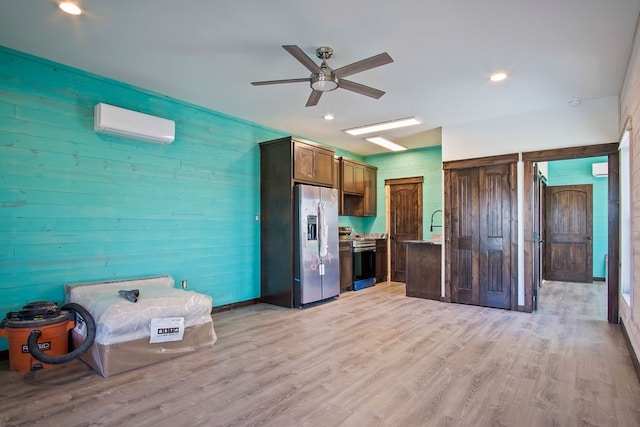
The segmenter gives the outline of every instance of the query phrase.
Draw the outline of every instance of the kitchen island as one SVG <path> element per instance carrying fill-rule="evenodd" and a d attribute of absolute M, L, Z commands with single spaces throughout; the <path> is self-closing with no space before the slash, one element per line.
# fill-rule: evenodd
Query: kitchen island
<path fill-rule="evenodd" d="M 441 301 L 441 242 L 432 240 L 410 240 L 405 242 L 406 246 L 406 296 L 415 297 Z"/>

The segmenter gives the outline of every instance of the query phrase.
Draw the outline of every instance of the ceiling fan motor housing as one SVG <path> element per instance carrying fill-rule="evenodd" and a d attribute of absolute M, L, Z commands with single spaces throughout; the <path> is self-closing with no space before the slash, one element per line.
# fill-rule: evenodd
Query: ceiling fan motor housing
<path fill-rule="evenodd" d="M 320 47 L 316 49 L 316 56 L 324 61 L 325 60 L 330 58 L 333 54 L 333 49 L 329 47 Z"/>

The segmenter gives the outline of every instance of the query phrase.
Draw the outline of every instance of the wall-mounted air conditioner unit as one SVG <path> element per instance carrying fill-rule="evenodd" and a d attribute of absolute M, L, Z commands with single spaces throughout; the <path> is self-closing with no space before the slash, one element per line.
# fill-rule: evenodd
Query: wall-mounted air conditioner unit
<path fill-rule="evenodd" d="M 593 163 L 592 166 L 592 173 L 593 177 L 608 177 L 608 164 L 607 162 L 604 162 L 600 163 Z"/>
<path fill-rule="evenodd" d="M 94 109 L 94 131 L 104 133 L 128 137 L 156 143 L 169 144 L 175 140 L 175 122 L 170 120 L 102 103 L 98 103 Z"/>

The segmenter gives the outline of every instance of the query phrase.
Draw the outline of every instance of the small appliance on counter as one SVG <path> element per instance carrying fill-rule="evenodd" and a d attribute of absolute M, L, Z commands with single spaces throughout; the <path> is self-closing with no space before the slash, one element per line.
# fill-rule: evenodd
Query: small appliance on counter
<path fill-rule="evenodd" d="M 353 236 L 351 236 L 353 231 L 352 227 L 346 226 L 339 226 L 338 229 L 339 236 L 339 240 L 351 240 Z"/>

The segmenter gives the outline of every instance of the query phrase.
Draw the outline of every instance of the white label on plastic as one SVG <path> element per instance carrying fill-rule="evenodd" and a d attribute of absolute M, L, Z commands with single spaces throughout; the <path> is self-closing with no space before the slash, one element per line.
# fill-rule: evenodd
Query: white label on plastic
<path fill-rule="evenodd" d="M 323 264 L 319 264 L 319 275 L 321 276 L 325 275 L 325 265 Z"/>
<path fill-rule="evenodd" d="M 84 320 L 80 315 L 76 313 L 75 318 L 75 325 L 73 329 L 73 331 L 83 338 L 86 338 L 87 335 L 86 324 Z"/>
<path fill-rule="evenodd" d="M 152 318 L 150 324 L 150 343 L 156 343 L 176 341 L 180 341 L 183 339 L 184 331 L 184 317 L 169 317 L 167 318 Z"/>

